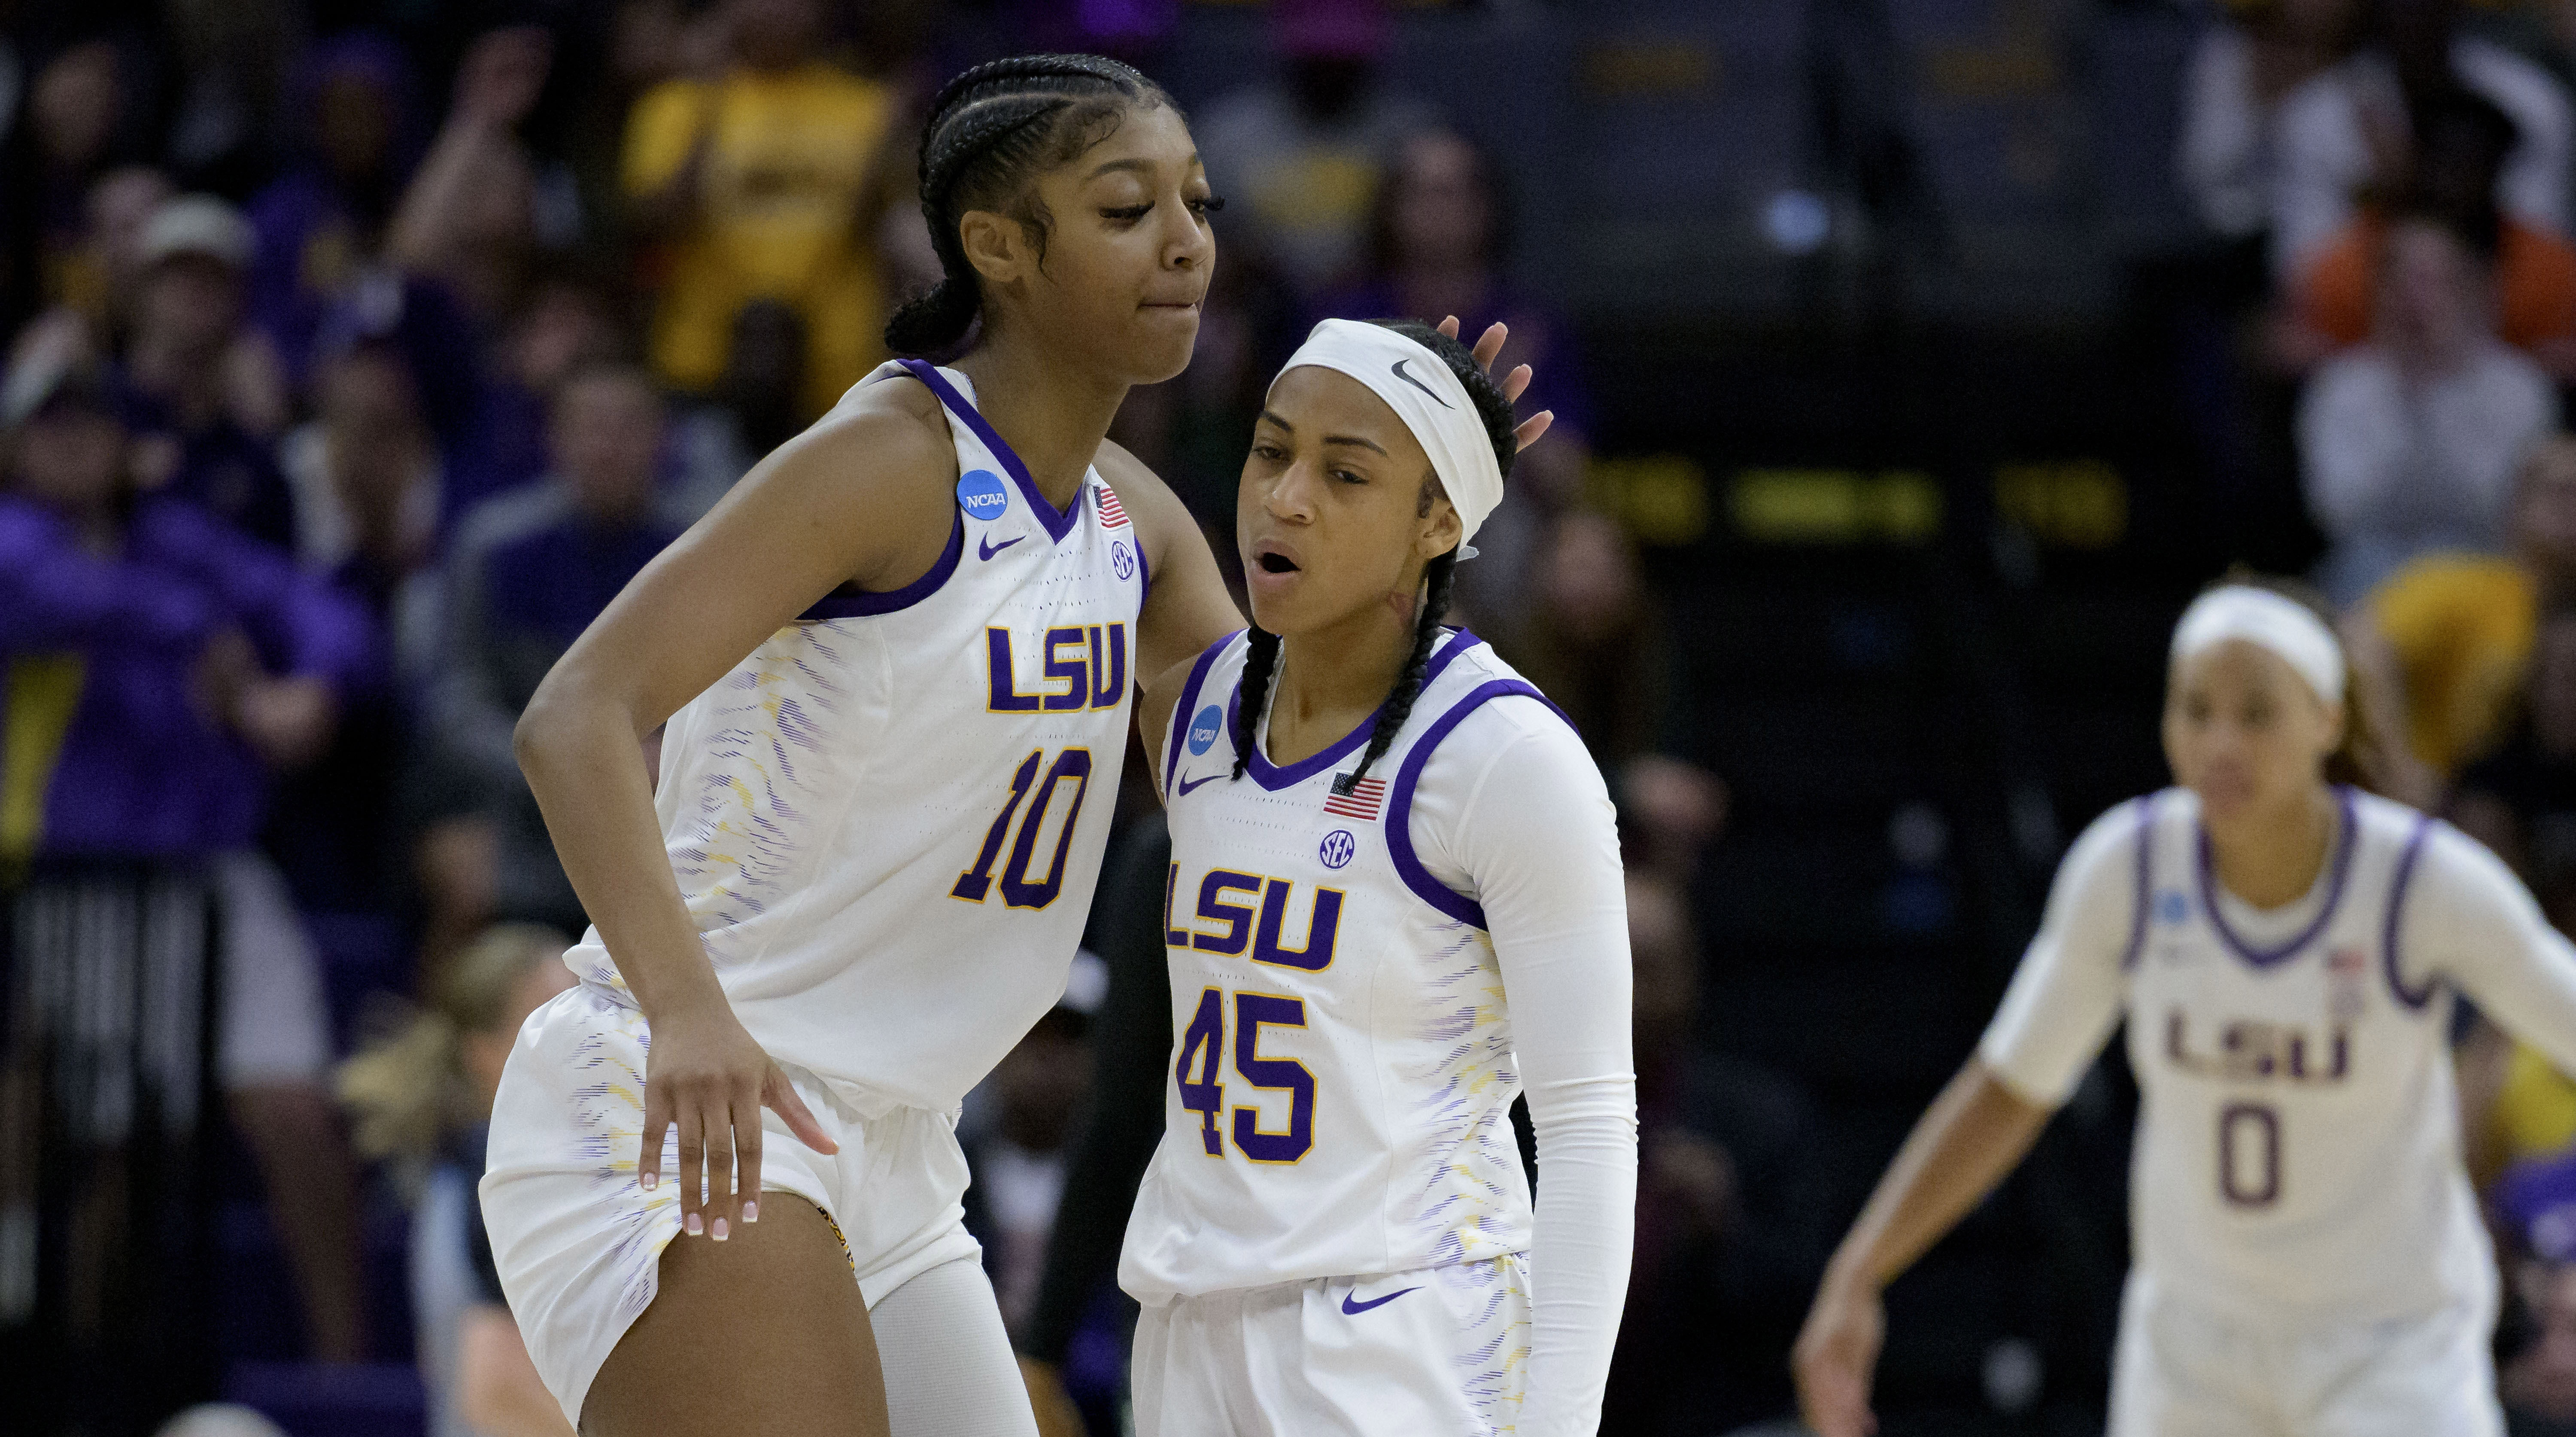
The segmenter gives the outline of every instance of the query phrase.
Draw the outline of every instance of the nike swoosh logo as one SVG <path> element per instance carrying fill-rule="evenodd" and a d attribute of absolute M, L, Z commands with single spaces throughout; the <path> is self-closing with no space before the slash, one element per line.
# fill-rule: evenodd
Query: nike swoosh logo
<path fill-rule="evenodd" d="M 1364 1302 L 1357 1301 L 1355 1291 L 1346 1295 L 1341 1304 L 1341 1310 L 1346 1315 L 1357 1315 L 1390 1302 L 1419 1288 L 1407 1288 Z"/>
<path fill-rule="evenodd" d="M 1397 359 L 1390 368 L 1394 376 L 1418 389 L 1445 408 L 1455 408 L 1448 401 L 1444 399 L 1423 382 L 1406 372 L 1405 365 L 1410 361 L 1406 359 Z"/>
<path fill-rule="evenodd" d="M 1020 542 L 1028 536 L 1021 535 L 997 544 L 992 543 L 989 538 L 979 539 L 979 558 L 988 562 L 996 553 Z"/>
<path fill-rule="evenodd" d="M 1219 774 L 1212 774 L 1193 780 L 1184 780 L 1178 784 L 1175 796 L 1185 796 L 1196 788 L 1211 782 L 1225 775 Z"/>

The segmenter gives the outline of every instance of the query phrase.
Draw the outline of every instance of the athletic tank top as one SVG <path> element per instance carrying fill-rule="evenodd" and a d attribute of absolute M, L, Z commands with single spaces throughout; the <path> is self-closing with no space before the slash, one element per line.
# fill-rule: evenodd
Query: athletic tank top
<path fill-rule="evenodd" d="M 883 366 L 863 384 L 910 376 L 935 392 L 947 413 L 959 470 L 956 520 L 945 551 L 924 577 L 894 593 L 837 592 L 785 627 L 667 722 L 655 803 L 675 877 L 734 1011 L 774 1059 L 809 1070 L 862 1109 L 893 1103 L 952 1110 L 1063 992 L 1097 877 L 1126 745 L 1135 625 L 1149 582 L 1136 531 L 1095 469 L 1067 511 L 1050 506 L 1019 459 L 976 411 L 965 375 L 908 359 Z M 622 1002 L 633 1003 L 594 927 L 565 957 L 579 979 Z"/>

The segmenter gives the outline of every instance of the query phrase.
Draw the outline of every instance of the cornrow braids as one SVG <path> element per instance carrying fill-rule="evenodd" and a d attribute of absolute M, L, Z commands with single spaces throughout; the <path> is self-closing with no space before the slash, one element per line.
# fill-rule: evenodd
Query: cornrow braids
<path fill-rule="evenodd" d="M 1387 751 L 1409 718 L 1425 681 L 1428 665 L 1451 601 L 1458 551 L 1455 547 L 1427 562 L 1423 597 L 1416 616 L 1412 646 L 1391 692 L 1379 711 L 1361 761 L 1352 771 L 1335 776 L 1333 790 L 1347 796 Z M 1417 321 L 1377 321 L 1380 325 L 1430 348 L 1461 380 L 1485 426 L 1502 475 L 1508 477 L 1517 449 L 1513 409 L 1497 384 L 1463 343 Z M 1253 626 L 1242 682 L 1241 723 L 1233 778 L 1242 777 L 1268 700 L 1280 647 L 1280 638 Z M 1427 516 L 1432 500 L 1441 493 L 1436 475 L 1426 476 L 1419 513 Z"/>
<path fill-rule="evenodd" d="M 904 304 L 888 321 L 884 337 L 891 351 L 935 357 L 959 348 L 982 311 L 977 276 L 964 251 L 958 221 L 970 209 L 998 209 L 1020 221 L 1043 248 L 1049 218 L 1026 188 L 1030 177 L 1072 159 L 1108 137 L 1134 108 L 1178 108 L 1158 85 L 1133 68 L 1102 56 L 1041 54 L 1012 57 L 969 68 L 943 86 L 932 105 L 919 150 L 919 195 L 943 276 L 933 288 Z"/>
<path fill-rule="evenodd" d="M 1240 682 L 1239 731 L 1235 734 L 1236 754 L 1229 780 L 1239 780 L 1245 773 L 1251 751 L 1256 742 L 1262 715 L 1266 709 L 1281 647 L 1281 636 L 1262 629 L 1257 624 L 1250 627 L 1247 637 L 1248 651 Z"/>

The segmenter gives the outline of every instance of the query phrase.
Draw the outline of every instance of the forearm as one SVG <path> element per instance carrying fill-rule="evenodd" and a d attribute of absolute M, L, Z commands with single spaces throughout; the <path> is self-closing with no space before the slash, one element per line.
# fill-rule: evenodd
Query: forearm
<path fill-rule="evenodd" d="M 2049 1112 L 2014 1095 L 1979 1058 L 1972 1058 L 1944 1089 L 1908 1137 L 1829 1264 L 1827 1284 L 1855 1284 L 1876 1292 L 1907 1269 L 1967 1214 L 2017 1165 L 2048 1120 Z"/>
<path fill-rule="evenodd" d="M 641 742 L 650 725 L 639 726 L 631 711 L 549 678 L 518 723 L 515 746 L 520 766 L 538 803 L 562 865 L 626 984 L 647 1016 L 724 999 L 664 852 Z"/>
<path fill-rule="evenodd" d="M 1536 1434 L 1589 1434 L 1596 1423 L 1627 1292 L 1634 1245 L 1637 1162 L 1635 1080 L 1624 1075 L 1567 1082 L 1534 1106 L 1539 1171 L 1530 1263 L 1533 1292 L 1528 1400 L 1522 1430 Z"/>

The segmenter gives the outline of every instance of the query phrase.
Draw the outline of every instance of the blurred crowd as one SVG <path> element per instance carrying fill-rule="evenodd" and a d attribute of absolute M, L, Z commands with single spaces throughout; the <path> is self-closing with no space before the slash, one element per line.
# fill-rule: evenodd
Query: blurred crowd
<path fill-rule="evenodd" d="M 243 1386 L 244 1359 L 416 1372 L 435 1434 L 563 1432 L 500 1300 L 473 1203 L 483 1121 L 517 1022 L 571 980 L 551 959 L 586 922 L 510 752 L 516 715 L 554 659 L 642 565 L 883 358 L 883 317 L 937 275 L 911 190 L 919 112 L 945 74 L 1009 48 L 1098 48 L 1146 64 L 1191 13 L 1178 3 L 508 0 L 439 6 L 332 0 L 0 1 L 0 896 L 0 1337 L 52 1362 L 32 1431 L 147 1432 L 181 1405 Z M 2200 224 L 2174 388 L 2241 534 L 2290 511 L 2382 714 L 2390 790 L 2455 819 L 2516 864 L 2561 926 L 2576 925 L 2576 440 L 2561 428 L 2576 356 L 2576 4 L 2411 0 L 2210 0 L 2180 85 L 2176 177 Z M 1555 420 L 1459 575 L 1460 614 L 1566 709 L 1614 784 L 1629 858 L 1644 1156 L 1636 1269 L 1604 1432 L 1704 1437 L 1786 1411 L 1785 1351 L 1841 1214 L 1813 1186 L 1819 1103 L 1799 1082 L 1706 1042 L 1693 894 L 1727 818 L 1728 788 L 1693 761 L 1673 606 L 1587 463 L 1604 432 L 1576 319 L 1537 290 L 1496 149 L 1384 64 L 1399 15 L 1370 0 L 1272 0 L 1265 63 L 1214 87 L 1190 118 L 1224 210 L 1218 273 L 1189 370 L 1132 396 L 1113 433 L 1180 492 L 1231 566 L 1233 489 L 1251 419 L 1273 370 L 1316 318 L 1460 315 L 1469 334 L 1500 320 Z M 1085 1187 L 1059 1215 L 1121 983 L 1158 983 L 1159 818 L 1132 762 L 1111 862 L 1069 993 L 968 1105 L 977 1225 L 1013 1333 L 1064 1374 L 1083 1421 L 1113 1432 L 1122 1316 L 1097 1259 L 1123 1220 Z M 2576 1434 L 2576 1085 L 2481 1024 L 2460 1046 L 2474 1145 L 2516 1298 L 2498 1346 L 2522 1431 Z M 238 1294 L 243 1252 L 276 1254 L 268 1309 Z M 340 1389 L 260 1387 L 274 1412 Z M 111 1381 L 150 1351 L 166 1379 Z"/>

